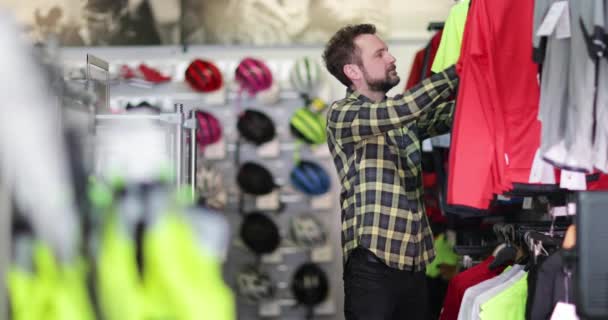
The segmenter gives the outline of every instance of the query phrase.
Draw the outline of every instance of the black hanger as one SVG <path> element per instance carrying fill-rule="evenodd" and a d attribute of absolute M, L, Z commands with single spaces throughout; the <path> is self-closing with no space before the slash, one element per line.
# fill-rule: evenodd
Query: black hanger
<path fill-rule="evenodd" d="M 513 225 L 506 225 L 501 228 L 501 232 L 505 239 L 506 243 L 505 247 L 501 249 L 496 253 L 495 258 L 489 266 L 489 270 L 494 270 L 512 263 L 516 260 L 517 254 L 517 248 L 513 244 L 515 234 Z"/>

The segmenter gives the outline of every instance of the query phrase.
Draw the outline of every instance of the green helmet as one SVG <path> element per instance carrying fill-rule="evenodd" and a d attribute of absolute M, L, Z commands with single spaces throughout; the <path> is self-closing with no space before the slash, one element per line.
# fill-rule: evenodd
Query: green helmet
<path fill-rule="evenodd" d="M 290 127 L 292 132 L 297 138 L 301 139 L 310 144 L 320 144 L 326 142 L 325 119 L 320 115 L 314 113 L 307 108 L 300 108 L 295 112 L 290 121 Z"/>

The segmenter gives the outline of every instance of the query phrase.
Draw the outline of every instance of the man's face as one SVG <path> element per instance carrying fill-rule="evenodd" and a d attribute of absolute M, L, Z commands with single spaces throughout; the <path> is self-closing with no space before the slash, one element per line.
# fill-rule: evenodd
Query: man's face
<path fill-rule="evenodd" d="M 387 92 L 399 83 L 400 79 L 397 73 L 395 63 L 396 59 L 388 52 L 388 46 L 378 36 L 370 34 L 364 34 L 359 36 L 355 39 L 355 43 L 359 49 L 359 53 L 361 65 L 359 66 L 363 73 L 364 79 L 371 90 L 376 91 Z"/>

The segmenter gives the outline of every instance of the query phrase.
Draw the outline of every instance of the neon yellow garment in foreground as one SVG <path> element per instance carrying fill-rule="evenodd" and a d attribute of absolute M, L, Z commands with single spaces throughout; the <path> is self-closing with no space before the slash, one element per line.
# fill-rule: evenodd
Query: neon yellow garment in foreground
<path fill-rule="evenodd" d="M 39 243 L 34 246 L 33 260 L 35 272 L 31 272 L 12 267 L 8 274 L 8 286 L 12 310 L 12 320 L 35 320 L 39 319 L 52 320 L 93 320 L 94 316 L 86 288 L 86 269 L 82 260 L 63 265 L 59 265 L 48 246 Z"/>
<path fill-rule="evenodd" d="M 102 242 L 98 271 L 102 312 L 108 320 L 127 319 L 131 320 L 168 319 L 188 320 L 192 319 L 231 320 L 236 318 L 234 300 L 231 290 L 223 282 L 220 262 L 204 250 L 197 242 L 190 228 L 178 215 L 166 213 L 145 231 L 144 238 L 144 261 L 143 276 L 139 275 L 136 264 L 134 243 L 118 226 L 114 219 L 107 225 Z"/>
<path fill-rule="evenodd" d="M 426 275 L 429 277 L 434 278 L 438 277 L 440 273 L 439 266 L 443 264 L 454 266 L 458 264 L 459 256 L 454 252 L 452 247 L 447 240 L 444 234 L 439 234 L 434 241 L 434 245 L 436 253 L 436 257 L 426 268 Z"/>
<path fill-rule="evenodd" d="M 528 274 L 526 274 L 514 284 L 497 295 L 485 303 L 481 305 L 480 318 L 482 320 L 492 320 L 496 319 L 507 320 L 518 320 L 525 319 L 525 315 L 527 298 L 527 291 L 528 287 L 527 280 Z"/>
<path fill-rule="evenodd" d="M 436 73 L 441 72 L 458 61 L 460 54 L 463 35 L 469 7 L 470 0 L 463 0 L 452 7 L 446 20 L 441 39 L 431 70 Z"/>

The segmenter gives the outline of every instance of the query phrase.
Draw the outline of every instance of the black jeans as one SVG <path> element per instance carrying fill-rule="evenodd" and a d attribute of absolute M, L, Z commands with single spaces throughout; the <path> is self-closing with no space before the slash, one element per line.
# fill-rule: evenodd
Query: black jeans
<path fill-rule="evenodd" d="M 343 277 L 345 293 L 345 304 L 344 308 L 346 320 L 390 320 L 388 319 L 426 320 L 428 307 L 425 271 L 415 272 L 398 270 L 387 266 L 381 262 L 368 249 L 358 248 L 351 252 L 346 264 Z"/>

